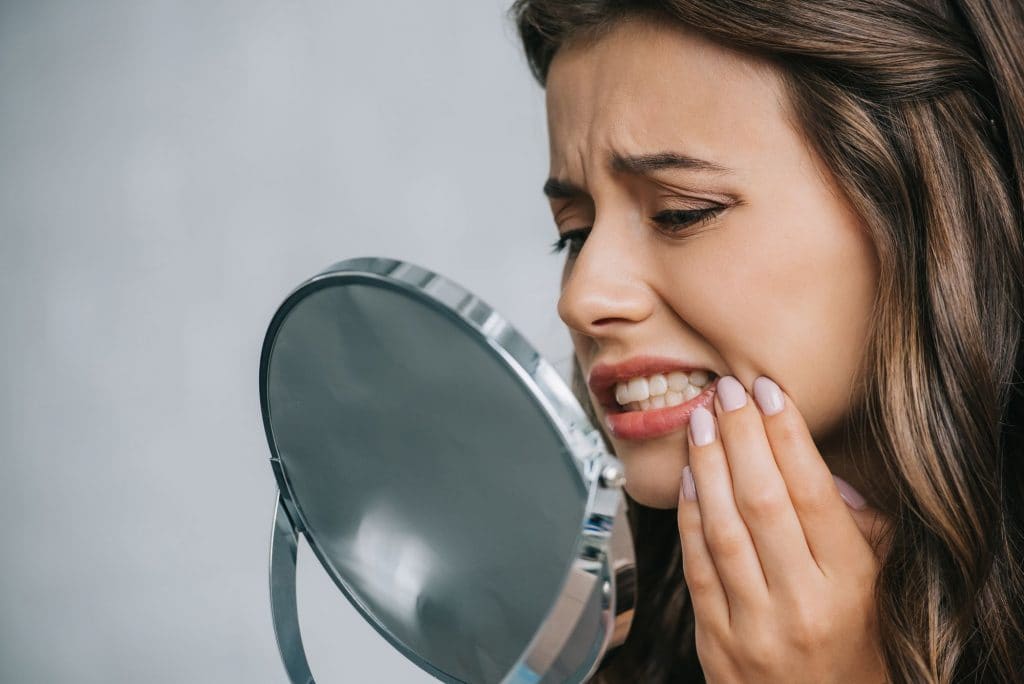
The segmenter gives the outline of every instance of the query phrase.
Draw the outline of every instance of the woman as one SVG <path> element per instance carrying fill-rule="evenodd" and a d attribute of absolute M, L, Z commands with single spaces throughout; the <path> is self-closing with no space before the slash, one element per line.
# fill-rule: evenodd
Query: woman
<path fill-rule="evenodd" d="M 546 189 L 566 259 L 558 308 L 575 344 L 575 390 L 625 466 L 638 569 L 638 610 L 627 642 L 605 658 L 594 682 L 1010 682 L 1024 678 L 1021 401 L 1022 211 L 1024 196 L 1024 11 L 1017 0 L 869 0 L 765 2 L 734 0 L 518 0 L 512 8 L 534 75 L 546 88 L 551 164 Z"/>

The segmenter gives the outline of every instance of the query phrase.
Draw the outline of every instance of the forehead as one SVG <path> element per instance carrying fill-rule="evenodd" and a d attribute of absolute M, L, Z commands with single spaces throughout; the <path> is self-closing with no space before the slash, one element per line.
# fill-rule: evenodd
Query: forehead
<path fill-rule="evenodd" d="M 780 72 L 766 60 L 721 46 L 669 20 L 638 18 L 621 21 L 600 38 L 571 41 L 557 52 L 549 70 L 546 93 L 552 165 L 559 167 L 602 151 L 631 153 L 684 148 L 687 153 L 738 165 L 742 156 L 769 153 L 773 135 L 790 124 Z"/>

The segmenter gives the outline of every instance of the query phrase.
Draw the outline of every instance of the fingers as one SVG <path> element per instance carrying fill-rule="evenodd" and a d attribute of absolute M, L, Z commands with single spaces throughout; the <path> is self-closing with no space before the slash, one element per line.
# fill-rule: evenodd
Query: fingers
<path fill-rule="evenodd" d="M 733 616 L 742 608 L 759 608 L 767 599 L 767 585 L 758 556 L 748 530 L 737 508 L 733 495 L 733 485 L 722 442 L 718 438 L 713 416 L 706 408 L 698 407 L 691 416 L 688 433 L 689 463 L 694 481 L 704 540 L 725 592 Z"/>
<path fill-rule="evenodd" d="M 729 625 L 729 612 L 727 598 L 704 538 L 700 509 L 696 496 L 695 487 L 690 466 L 685 466 L 682 479 L 677 514 L 681 545 L 684 577 L 688 588 L 697 624 L 706 625 Z"/>
<path fill-rule="evenodd" d="M 761 412 L 740 382 L 732 376 L 724 376 L 717 382 L 715 407 L 728 467 L 731 475 L 736 506 L 751 535 L 770 591 L 780 590 L 799 595 L 814 571 L 820 578 L 820 573 L 808 547 L 801 524 L 767 437 Z"/>
<path fill-rule="evenodd" d="M 823 572 L 848 567 L 865 559 L 865 552 L 871 554 L 870 546 L 858 527 L 846 503 L 841 496 L 836 482 L 817 448 L 802 416 L 787 394 L 768 378 L 760 375 L 754 382 L 754 394 L 762 411 L 765 432 L 779 470 L 787 486 L 790 498 L 801 524 L 808 548 Z"/>
<path fill-rule="evenodd" d="M 876 557 L 880 559 L 887 553 L 890 541 L 888 535 L 891 530 L 891 521 L 874 509 L 868 506 L 863 496 L 839 476 L 832 475 L 842 498 L 847 503 L 848 511 L 853 518 L 856 525 L 875 553 Z"/>
<path fill-rule="evenodd" d="M 821 456 L 799 411 L 775 383 L 762 376 L 755 380 L 752 397 L 734 377 L 720 378 L 715 394 L 715 414 L 702 407 L 692 412 L 687 433 L 689 454 L 679 498 L 678 517 L 684 569 L 697 619 L 702 625 L 730 625 L 763 612 L 771 603 L 772 595 L 779 593 L 800 597 L 818 580 L 832 576 L 873 575 L 878 565 L 870 544 L 884 532 L 884 520 L 866 506 L 851 488 L 833 476 Z"/>

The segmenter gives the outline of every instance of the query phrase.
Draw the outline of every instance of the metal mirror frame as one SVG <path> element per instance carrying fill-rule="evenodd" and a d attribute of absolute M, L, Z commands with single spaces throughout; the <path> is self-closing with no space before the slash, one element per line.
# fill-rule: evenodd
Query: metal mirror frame
<path fill-rule="evenodd" d="M 277 643 L 287 673 L 293 684 L 315 684 L 302 644 L 296 601 L 296 568 L 298 539 L 301 534 L 334 583 L 375 630 L 411 661 L 445 683 L 463 682 L 433 666 L 394 637 L 352 593 L 307 530 L 302 510 L 277 451 L 268 402 L 268 373 L 276 337 L 289 312 L 307 296 L 323 288 L 363 283 L 399 290 L 464 325 L 469 333 L 476 333 L 493 354 L 513 371 L 539 404 L 564 443 L 589 494 L 571 566 L 552 608 L 525 650 L 501 684 L 524 684 L 587 681 L 610 651 L 623 643 L 632 624 L 635 594 L 635 556 L 622 487 L 624 479 L 621 463 L 606 450 L 602 437 L 557 371 L 500 315 L 479 298 L 445 277 L 408 262 L 379 257 L 361 257 L 337 262 L 298 286 L 277 309 L 267 330 L 262 347 L 259 375 L 261 412 L 271 454 L 270 462 L 279 489 L 273 521 L 269 573 L 271 609 Z"/>

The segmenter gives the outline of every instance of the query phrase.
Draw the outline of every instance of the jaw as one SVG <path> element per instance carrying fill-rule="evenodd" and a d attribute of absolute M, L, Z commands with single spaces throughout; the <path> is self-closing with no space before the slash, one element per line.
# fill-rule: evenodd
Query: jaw
<path fill-rule="evenodd" d="M 616 443 L 616 455 L 623 464 L 626 482 L 624 488 L 631 498 L 643 505 L 658 509 L 675 509 L 678 505 L 679 490 L 683 468 L 689 461 L 687 442 L 683 433 L 675 433 L 659 438 L 626 444 Z"/>

